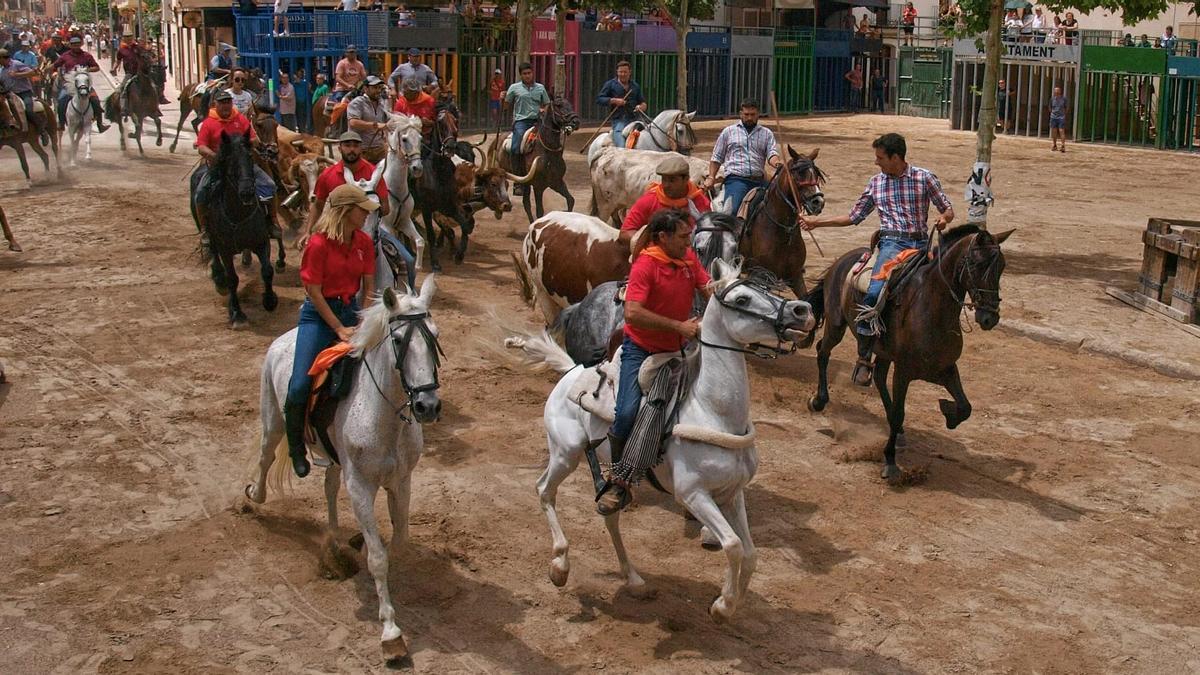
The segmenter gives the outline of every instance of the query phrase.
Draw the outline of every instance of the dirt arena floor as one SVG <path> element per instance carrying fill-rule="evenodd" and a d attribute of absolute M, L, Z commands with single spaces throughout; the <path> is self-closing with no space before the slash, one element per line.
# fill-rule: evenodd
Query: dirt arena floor
<path fill-rule="evenodd" d="M 582 470 L 566 482 L 558 503 L 572 546 L 573 574 L 563 590 L 547 580 L 551 542 L 532 487 L 547 458 L 540 414 L 553 377 L 525 372 L 499 355 L 493 314 L 531 323 L 535 315 L 521 304 L 509 259 L 526 226 L 523 215 L 482 219 L 464 265 L 448 263 L 434 307 L 448 357 L 442 376 L 445 415 L 426 429 L 427 447 L 414 478 L 411 546 L 391 567 L 392 594 L 419 673 L 683 672 L 1200 672 L 1200 524 L 1200 384 L 1115 358 L 1029 339 L 1004 323 L 1022 323 L 1200 365 L 1200 339 L 1106 297 L 1104 286 L 1134 287 L 1147 216 L 1200 217 L 1194 181 L 1200 157 L 1078 145 L 1052 155 L 1045 142 L 1003 138 L 997 146 L 992 230 L 1019 228 L 1008 244 L 1001 329 L 968 333 L 961 367 L 975 415 L 955 432 L 945 430 L 933 385 L 916 384 L 909 397 L 907 466 L 925 470 L 923 483 L 892 490 L 877 477 L 885 425 L 877 396 L 849 384 L 850 344 L 835 353 L 831 406 L 823 415 L 806 412 L 817 369 L 812 351 L 750 367 L 761 466 L 747 494 L 751 526 L 761 557 L 747 600 L 731 625 L 714 625 L 706 612 L 724 574 L 724 555 L 706 551 L 674 502 L 645 488 L 624 519 L 626 542 L 657 598 L 642 601 L 619 593 L 615 559 Z M 197 260 L 184 179 L 194 156 L 148 145 L 146 158 L 121 157 L 111 132 L 97 142 L 96 160 L 64 181 L 25 188 L 11 150 L 0 151 L 0 198 L 25 253 L 0 252 L 0 357 L 10 382 L 0 387 L 0 660 L 6 673 L 381 672 L 377 602 L 366 566 L 349 581 L 328 581 L 318 567 L 324 505 L 319 476 L 251 511 L 239 499 L 258 450 L 258 367 L 271 339 L 294 326 L 302 296 L 294 251 L 277 282 L 282 304 L 272 315 L 260 309 L 258 280 L 243 288 L 251 327 L 237 333 L 226 328 L 224 306 Z M 944 121 L 864 115 L 788 120 L 784 135 L 803 148 L 820 147 L 830 211 L 845 212 L 873 172 L 870 138 L 893 129 L 909 136 L 911 162 L 938 172 L 958 206 L 974 152 L 974 135 L 948 131 Z M 869 235 L 874 216 L 861 228 L 816 233 L 827 257 L 809 251 L 812 275 Z M 570 154 L 569 176 L 581 210 L 588 202 L 583 156 Z M 702 151 L 709 149 L 721 124 L 703 123 Z M 343 541 L 355 532 L 343 491 Z"/>

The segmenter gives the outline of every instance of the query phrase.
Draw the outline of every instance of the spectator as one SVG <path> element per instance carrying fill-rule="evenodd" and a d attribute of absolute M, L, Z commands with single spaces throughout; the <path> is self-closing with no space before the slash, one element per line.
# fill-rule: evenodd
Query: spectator
<path fill-rule="evenodd" d="M 298 130 L 310 134 L 311 124 L 311 101 L 310 86 L 306 77 L 306 70 L 300 67 L 292 78 L 292 83 L 295 93 L 297 120 Z"/>
<path fill-rule="evenodd" d="M 342 11 L 355 11 L 357 8 L 357 0 L 340 0 L 340 4 Z"/>
<path fill-rule="evenodd" d="M 1074 16 L 1073 12 L 1067 11 L 1064 19 L 1062 23 L 1065 39 L 1065 44 L 1071 45 L 1078 44 L 1079 32 L 1078 23 Z"/>
<path fill-rule="evenodd" d="M 366 78 L 366 72 L 364 64 L 357 59 L 357 51 L 355 45 L 349 45 L 344 53 L 344 57 L 337 64 L 335 68 L 335 85 L 331 97 L 334 102 L 340 102 L 348 93 L 357 88 L 359 84 Z"/>
<path fill-rule="evenodd" d="M 1061 152 L 1065 153 L 1066 138 L 1065 133 L 1065 124 L 1067 115 L 1068 101 L 1061 86 L 1056 86 L 1053 91 L 1053 95 L 1050 101 L 1050 115 L 1049 120 L 1052 139 L 1052 151 L 1059 149 L 1059 141 L 1061 141 Z"/>
<path fill-rule="evenodd" d="M 400 4 L 397 10 L 397 26 L 402 28 L 413 27 L 414 25 L 414 16 L 412 12 L 410 12 L 405 4 Z"/>
<path fill-rule="evenodd" d="M 272 36 L 289 36 L 289 26 L 287 14 L 291 0 L 275 0 L 273 8 L 273 25 Z M 282 25 L 282 30 L 279 29 Z"/>
<path fill-rule="evenodd" d="M 1126 33 L 1120 42 L 1120 46 L 1125 47 L 1134 47 L 1135 43 L 1134 39 L 1131 33 Z"/>
<path fill-rule="evenodd" d="M 1043 14 L 1043 10 L 1039 7 L 1035 8 L 1031 24 L 1035 43 L 1041 44 L 1046 42 L 1046 34 L 1047 30 L 1046 20 Z"/>
<path fill-rule="evenodd" d="M 1142 34 L 1136 46 L 1140 48 L 1150 48 L 1153 46 L 1150 42 L 1147 34 Z"/>
<path fill-rule="evenodd" d="M 872 100 L 871 108 L 873 112 L 885 113 L 885 99 L 886 79 L 882 74 L 880 68 L 875 68 L 872 72 L 870 87 Z"/>
<path fill-rule="evenodd" d="M 499 129 L 502 121 L 502 104 L 507 88 L 504 77 L 500 69 L 496 69 L 493 74 L 489 86 L 489 116 L 494 126 Z"/>
<path fill-rule="evenodd" d="M 849 99 L 849 105 L 851 112 L 858 112 L 862 101 L 863 85 L 863 73 L 861 64 L 855 64 L 851 70 L 843 76 L 850 84 Z"/>
<path fill-rule="evenodd" d="M 1001 79 L 998 83 L 996 98 L 997 116 L 997 121 L 996 125 L 998 130 L 1003 132 L 1008 131 L 1011 127 L 1011 122 L 1008 118 L 1008 111 L 1009 93 L 1005 86 L 1005 80 Z"/>
<path fill-rule="evenodd" d="M 904 35 L 904 44 L 908 46 L 912 45 L 914 31 L 918 13 L 911 1 L 905 3 L 905 5 L 902 11 L 901 22 Z"/>
<path fill-rule="evenodd" d="M 1062 19 L 1056 14 L 1053 18 L 1052 26 L 1048 32 L 1048 41 L 1054 44 L 1062 44 L 1064 40 L 1062 24 Z"/>
<path fill-rule="evenodd" d="M 281 125 L 294 132 L 298 130 L 296 109 L 297 105 L 296 92 L 290 81 L 289 73 L 281 72 L 278 78 L 279 83 L 276 92 L 278 99 L 278 109 Z"/>
<path fill-rule="evenodd" d="M 1019 41 L 1023 43 L 1028 43 L 1032 42 L 1034 33 L 1033 24 L 1033 13 L 1027 8 L 1022 11 L 1021 24 L 1019 34 L 1020 36 Z"/>
<path fill-rule="evenodd" d="M 316 73 L 314 81 L 316 85 L 311 96 L 311 104 L 315 105 L 320 98 L 329 94 L 330 89 L 326 81 L 326 77 L 324 73 Z"/>
<path fill-rule="evenodd" d="M 865 13 L 861 18 L 856 30 L 857 33 L 862 37 L 868 39 L 872 37 L 873 31 L 867 15 Z"/>
<path fill-rule="evenodd" d="M 1022 22 L 1015 9 L 1010 9 L 1007 12 L 1004 22 L 1004 41 L 1016 42 L 1022 29 Z"/>
<path fill-rule="evenodd" d="M 1177 38 L 1174 34 L 1172 26 L 1166 26 L 1160 41 L 1162 48 L 1173 54 L 1175 51 L 1177 43 Z"/>

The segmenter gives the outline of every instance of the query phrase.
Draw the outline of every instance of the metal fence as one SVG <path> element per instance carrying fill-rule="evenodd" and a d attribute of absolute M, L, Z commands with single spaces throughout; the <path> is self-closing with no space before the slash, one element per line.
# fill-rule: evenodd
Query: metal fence
<path fill-rule="evenodd" d="M 769 100 L 773 78 L 774 59 L 770 55 L 746 56 L 734 55 L 732 59 L 732 72 L 729 101 L 727 110 L 729 114 L 737 114 L 742 100 L 751 99 L 758 103 L 760 110 L 769 111 Z"/>
<path fill-rule="evenodd" d="M 779 30 L 775 31 L 773 83 L 780 114 L 807 114 L 813 110 L 814 57 L 813 53 L 815 37 L 811 30 L 802 29 L 798 30 Z"/>

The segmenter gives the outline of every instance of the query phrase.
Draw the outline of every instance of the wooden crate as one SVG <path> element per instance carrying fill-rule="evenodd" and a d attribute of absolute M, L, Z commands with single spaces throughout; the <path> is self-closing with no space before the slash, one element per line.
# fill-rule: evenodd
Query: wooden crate
<path fill-rule="evenodd" d="M 1145 246 L 1138 290 L 1145 307 L 1185 323 L 1196 323 L 1200 313 L 1200 303 L 1197 298 L 1200 293 L 1200 221 L 1157 218 L 1150 218 L 1142 238 Z M 1174 282 L 1168 286 L 1167 281 L 1172 277 Z"/>

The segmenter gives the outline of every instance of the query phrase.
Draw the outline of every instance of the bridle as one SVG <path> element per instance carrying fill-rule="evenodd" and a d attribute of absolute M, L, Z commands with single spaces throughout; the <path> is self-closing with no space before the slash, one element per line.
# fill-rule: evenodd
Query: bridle
<path fill-rule="evenodd" d="M 774 359 L 796 351 L 798 346 L 786 336 L 789 323 L 785 317 L 788 301 L 771 292 L 773 285 L 752 278 L 740 279 L 730 284 L 714 296 L 722 307 L 758 320 L 770 322 L 780 343 L 774 347 L 753 342 L 749 349 L 706 342 L 701 335 L 699 342 L 703 346 L 721 350 L 738 352 L 766 359 Z M 769 314 L 749 309 L 727 300 L 728 293 L 741 286 L 746 286 L 762 294 L 772 303 L 773 313 Z M 781 346 L 785 342 L 792 342 L 789 350 Z"/>
<path fill-rule="evenodd" d="M 657 123 L 644 112 L 639 111 L 647 123 L 647 127 L 650 131 L 650 139 L 658 149 L 688 155 L 690 154 L 695 145 L 695 135 L 692 129 L 690 121 L 680 122 L 681 118 L 686 120 L 687 113 L 682 111 L 676 114 L 670 125 L 675 134 L 669 133 L 656 124 Z M 678 125 L 683 124 L 691 138 L 691 144 L 684 146 L 679 140 Z M 662 145 L 654 134 L 656 130 L 666 140 L 667 146 Z"/>
<path fill-rule="evenodd" d="M 714 259 L 719 256 L 719 249 L 723 246 L 726 236 L 732 237 L 734 250 L 736 251 L 741 232 L 735 216 L 733 229 L 723 226 L 717 218 L 711 216 L 707 218 L 702 217 L 693 230 L 692 242 L 694 250 L 696 247 L 696 235 L 702 233 L 711 233 L 704 254 L 701 258 L 701 263 L 706 267 L 711 264 Z M 702 226 L 700 222 L 707 223 Z"/>
<path fill-rule="evenodd" d="M 945 253 L 942 246 L 938 247 L 936 266 L 939 277 L 958 306 L 965 309 L 977 309 L 998 313 L 1001 300 L 998 289 L 983 288 L 979 283 L 982 279 L 988 278 L 991 269 L 1001 258 L 1000 244 L 994 243 L 980 248 L 983 252 L 991 254 L 981 274 L 976 275 L 975 269 L 979 266 L 970 263 L 970 253 L 976 246 L 979 234 L 974 234 L 971 241 L 961 258 L 956 264 L 952 277 L 953 281 L 966 289 L 961 297 L 955 293 L 954 287 L 945 276 L 942 263 Z"/>
<path fill-rule="evenodd" d="M 397 315 L 389 319 L 389 336 L 395 361 L 393 366 L 400 373 L 401 383 L 407 399 L 404 405 L 396 406 L 381 388 L 372 370 L 368 359 L 364 358 L 363 362 L 377 391 L 393 408 L 400 418 L 411 424 L 414 421 L 403 413 L 406 408 L 411 410 L 416 394 L 438 390 L 440 386 L 438 375 L 441 357 L 445 355 L 436 337 L 429 328 L 426 321 L 431 315 L 427 312 Z M 412 342 L 414 334 L 419 335 L 429 349 L 433 365 L 433 377 L 431 382 L 413 386 L 408 380 L 404 367 L 404 361 Z M 395 333 L 398 329 L 403 331 L 399 336 Z"/>
<path fill-rule="evenodd" d="M 405 169 L 410 172 L 413 163 L 419 163 L 421 158 L 421 150 L 422 142 L 418 141 L 414 150 L 410 151 L 403 151 L 403 134 L 398 127 L 396 130 L 389 133 L 389 141 L 388 139 L 389 152 L 388 156 L 385 156 L 381 163 L 384 164 L 386 174 L 386 164 L 393 148 L 391 141 L 392 135 L 398 139 L 395 148 L 395 154 L 402 156 L 407 163 Z M 403 181 L 405 193 L 403 197 L 398 197 L 389 191 L 390 198 L 395 198 L 398 203 L 403 205 L 411 196 L 411 190 L 407 181 Z"/>
<path fill-rule="evenodd" d="M 803 201 L 799 196 L 799 189 L 803 187 L 819 186 L 825 177 L 811 160 L 800 159 L 788 164 L 773 176 L 767 187 L 768 194 L 775 192 L 796 217 L 790 222 L 779 222 L 764 205 L 760 208 L 765 209 L 766 220 L 787 234 L 789 243 L 799 227 L 799 216 L 815 213 L 816 199 L 822 194 L 818 191 Z M 798 182 L 792 174 L 793 168 L 803 168 L 793 164 L 808 165 L 806 171 L 812 177 Z M 742 232 L 752 231 L 753 228 L 745 227 Z"/>
<path fill-rule="evenodd" d="M 571 120 L 573 113 L 569 112 L 559 112 L 558 102 L 551 102 L 546 112 L 541 115 L 539 119 L 537 138 L 538 143 L 549 153 L 561 153 L 564 149 L 565 145 L 562 135 L 567 128 L 574 130 Z M 552 132 L 559 142 L 556 148 L 546 144 L 547 134 L 542 133 L 543 127 Z"/>

